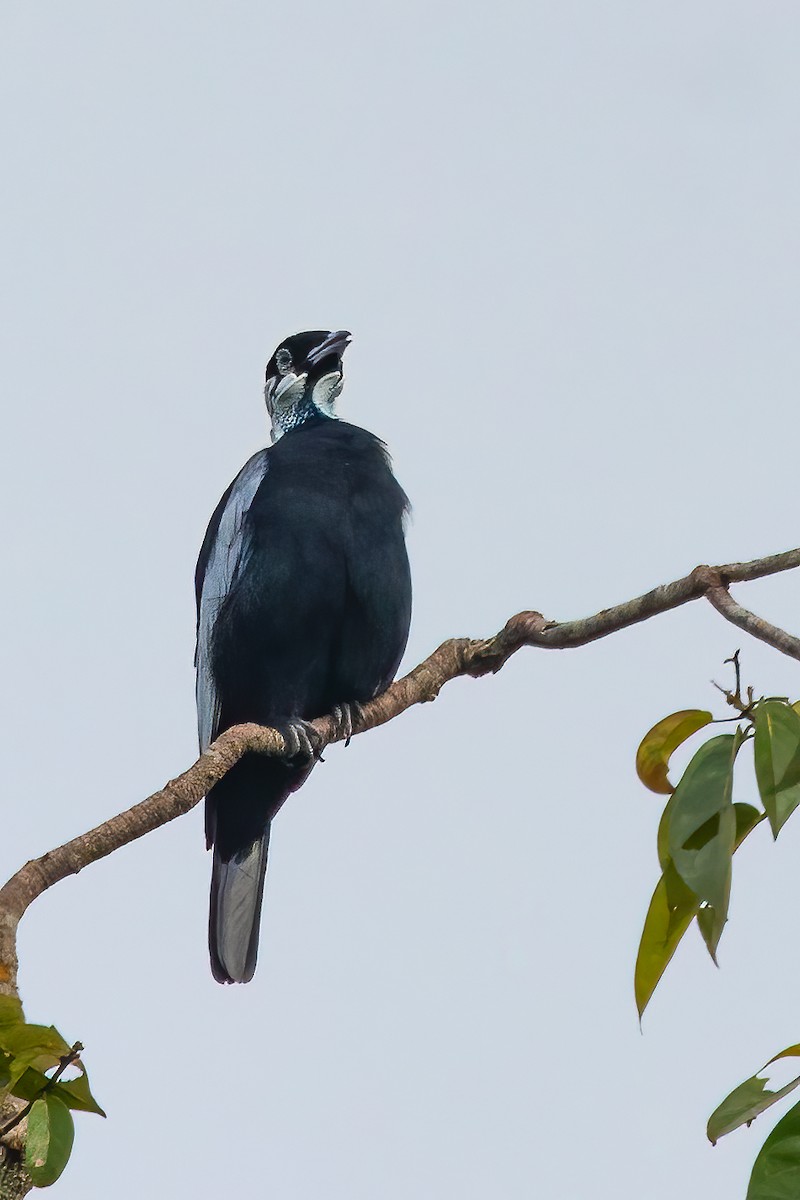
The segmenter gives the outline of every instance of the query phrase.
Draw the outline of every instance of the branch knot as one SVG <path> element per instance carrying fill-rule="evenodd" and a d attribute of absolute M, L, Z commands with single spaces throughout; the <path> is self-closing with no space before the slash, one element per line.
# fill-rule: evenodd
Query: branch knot
<path fill-rule="evenodd" d="M 705 565 L 698 565 L 691 573 L 691 577 L 699 592 L 707 592 L 716 588 L 727 588 L 727 581 L 719 569 Z"/>

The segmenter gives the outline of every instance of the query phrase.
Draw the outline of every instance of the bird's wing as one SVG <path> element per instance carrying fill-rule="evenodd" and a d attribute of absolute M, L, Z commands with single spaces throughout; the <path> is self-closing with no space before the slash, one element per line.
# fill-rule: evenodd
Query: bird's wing
<path fill-rule="evenodd" d="M 197 607 L 197 639 L 195 661 L 197 672 L 196 691 L 200 748 L 203 753 L 219 732 L 220 703 L 213 674 L 211 653 L 213 629 L 219 610 L 235 581 L 247 552 L 244 525 L 246 515 L 267 470 L 267 450 L 261 450 L 248 461 L 223 496 L 210 521 L 199 556 L 195 576 Z"/>

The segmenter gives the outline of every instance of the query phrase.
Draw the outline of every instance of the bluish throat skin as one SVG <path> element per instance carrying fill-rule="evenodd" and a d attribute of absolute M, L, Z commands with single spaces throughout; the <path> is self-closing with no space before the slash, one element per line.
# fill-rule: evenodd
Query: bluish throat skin
<path fill-rule="evenodd" d="M 247 753 L 206 797 L 206 843 L 214 849 L 208 938 L 212 971 L 219 982 L 247 982 L 254 976 L 271 821 L 289 795 L 304 783 L 315 763 L 299 723 L 372 699 L 392 682 L 406 644 L 411 614 L 411 582 L 404 537 L 408 500 L 392 473 L 385 445 L 370 432 L 337 419 L 333 410 L 343 386 L 342 357 L 351 337 L 347 332 L 312 331 L 290 336 L 278 347 L 267 365 L 265 395 L 274 444 L 252 456 L 229 486 L 211 518 L 197 562 L 197 703 L 201 751 L 229 726 L 251 721 L 286 730 L 290 741 L 305 742 L 305 752 L 286 759 Z"/>

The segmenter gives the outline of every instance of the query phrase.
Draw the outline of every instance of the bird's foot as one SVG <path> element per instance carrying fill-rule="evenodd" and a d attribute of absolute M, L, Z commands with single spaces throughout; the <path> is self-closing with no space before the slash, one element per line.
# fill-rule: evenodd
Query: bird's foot
<path fill-rule="evenodd" d="M 354 731 L 354 727 L 361 718 L 361 706 L 357 703 L 343 703 L 335 705 L 332 710 L 332 715 L 337 725 L 336 736 L 344 739 L 345 747 L 349 746 Z"/>
<path fill-rule="evenodd" d="M 285 758 L 293 760 L 298 758 L 311 761 L 321 759 L 322 740 L 316 729 L 308 722 L 301 719 L 295 719 L 280 727 L 286 744 Z"/>

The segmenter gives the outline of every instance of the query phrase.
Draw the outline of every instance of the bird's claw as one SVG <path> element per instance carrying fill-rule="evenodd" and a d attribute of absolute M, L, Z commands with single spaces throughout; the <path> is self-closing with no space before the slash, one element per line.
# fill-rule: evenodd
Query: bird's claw
<path fill-rule="evenodd" d="M 354 730 L 354 717 L 357 723 L 361 715 L 361 706 L 356 703 L 343 703 L 333 706 L 332 713 L 337 726 L 337 735 L 343 738 L 345 742 L 345 747 L 349 746 Z"/>
<path fill-rule="evenodd" d="M 282 731 L 286 746 L 284 757 L 289 759 L 302 758 L 308 760 L 315 760 L 321 757 L 321 737 L 310 723 L 297 718 L 283 726 Z"/>

